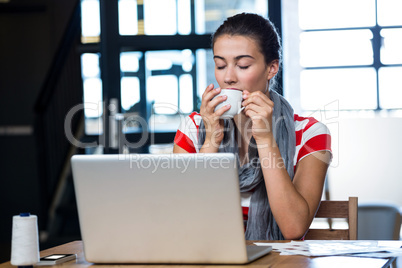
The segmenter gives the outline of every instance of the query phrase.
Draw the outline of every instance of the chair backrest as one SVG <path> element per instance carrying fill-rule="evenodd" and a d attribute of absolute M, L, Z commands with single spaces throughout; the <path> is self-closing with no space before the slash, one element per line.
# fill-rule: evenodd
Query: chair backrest
<path fill-rule="evenodd" d="M 318 209 L 316 213 L 315 218 L 326 218 L 330 219 L 341 218 L 347 219 L 348 225 L 348 229 L 333 229 L 331 225 L 328 229 L 309 229 L 304 238 L 306 240 L 357 240 L 357 224 L 358 202 L 358 197 L 349 197 L 349 201 L 332 201 L 322 200 Z"/>
<path fill-rule="evenodd" d="M 400 209 L 398 205 L 384 202 L 376 202 L 374 203 L 369 203 L 359 204 L 358 209 L 358 239 L 363 240 L 400 240 L 401 218 L 401 214 Z"/>

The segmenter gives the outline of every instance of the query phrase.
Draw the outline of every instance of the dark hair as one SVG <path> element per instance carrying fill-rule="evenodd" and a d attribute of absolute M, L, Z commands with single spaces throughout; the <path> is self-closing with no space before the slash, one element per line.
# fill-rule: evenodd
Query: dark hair
<path fill-rule="evenodd" d="M 282 61 L 280 38 L 274 25 L 270 20 L 259 15 L 250 13 L 241 13 L 226 19 L 223 23 L 215 32 L 212 36 L 212 49 L 217 39 L 217 38 L 225 34 L 233 36 L 237 35 L 249 37 L 256 41 L 265 60 L 266 64 L 270 64 L 274 60 L 278 60 L 280 66 Z"/>

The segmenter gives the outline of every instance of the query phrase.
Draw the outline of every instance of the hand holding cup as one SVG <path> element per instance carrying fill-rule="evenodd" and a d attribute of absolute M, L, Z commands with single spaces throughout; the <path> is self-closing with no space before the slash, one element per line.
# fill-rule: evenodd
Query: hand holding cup
<path fill-rule="evenodd" d="M 226 105 L 230 104 L 230 109 L 224 113 L 223 114 L 220 118 L 221 119 L 230 119 L 241 112 L 241 111 L 245 108 L 241 106 L 242 102 L 242 91 L 237 89 L 234 89 L 229 88 L 225 89 L 222 89 L 221 92 L 215 97 L 223 96 L 227 96 L 226 100 L 220 103 L 215 107 L 215 111 Z"/>

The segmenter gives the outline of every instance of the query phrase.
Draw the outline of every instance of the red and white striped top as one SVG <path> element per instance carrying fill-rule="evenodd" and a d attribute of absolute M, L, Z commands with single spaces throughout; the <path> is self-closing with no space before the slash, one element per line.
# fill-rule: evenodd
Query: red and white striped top
<path fill-rule="evenodd" d="M 322 123 L 311 117 L 302 117 L 295 114 L 294 118 L 296 137 L 296 150 L 294 158 L 294 166 L 296 171 L 298 161 L 311 154 L 320 151 L 331 151 L 331 137 L 328 128 Z M 200 149 L 198 145 L 198 131 L 200 123 L 202 119 L 199 113 L 193 112 L 181 122 L 176 134 L 174 141 L 178 146 L 190 153 L 197 153 Z M 248 210 L 251 193 L 242 193 L 242 200 L 243 212 L 245 216 L 248 214 Z"/>

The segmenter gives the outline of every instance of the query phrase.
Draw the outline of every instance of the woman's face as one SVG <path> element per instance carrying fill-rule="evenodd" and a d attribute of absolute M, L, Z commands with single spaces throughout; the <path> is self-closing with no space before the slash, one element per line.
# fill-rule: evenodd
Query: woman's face
<path fill-rule="evenodd" d="M 241 90 L 248 90 L 249 92 L 260 91 L 265 92 L 268 87 L 268 80 L 272 78 L 276 73 L 271 75 L 272 68 L 265 63 L 264 55 L 261 53 L 257 43 L 252 39 L 248 37 L 236 35 L 235 36 L 227 35 L 222 35 L 216 39 L 213 47 L 215 66 L 215 76 L 220 88 L 233 88 Z"/>

